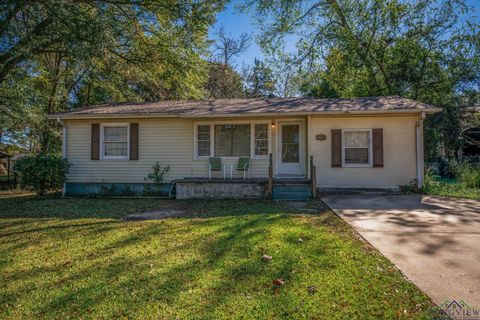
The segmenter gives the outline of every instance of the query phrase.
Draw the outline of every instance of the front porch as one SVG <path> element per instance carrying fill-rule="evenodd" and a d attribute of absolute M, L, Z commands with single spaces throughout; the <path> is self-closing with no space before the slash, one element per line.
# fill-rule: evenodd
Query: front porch
<path fill-rule="evenodd" d="M 268 177 L 266 178 L 201 178 L 188 178 L 178 179 L 174 181 L 177 199 L 250 199 L 263 198 L 279 200 L 306 200 L 316 198 L 317 194 L 315 178 L 311 179 L 303 177 L 274 177 L 272 153 L 269 157 Z M 310 176 L 315 177 L 315 167 L 310 164 Z"/>

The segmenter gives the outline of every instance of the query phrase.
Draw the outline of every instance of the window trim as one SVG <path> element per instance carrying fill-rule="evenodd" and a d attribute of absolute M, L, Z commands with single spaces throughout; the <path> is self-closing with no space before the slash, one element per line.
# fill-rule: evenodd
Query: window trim
<path fill-rule="evenodd" d="M 349 168 L 366 168 L 373 167 L 373 145 L 372 130 L 371 128 L 365 129 L 367 128 L 352 128 L 348 129 L 342 129 L 342 150 L 341 148 L 342 154 L 342 167 Z M 345 138 L 345 133 L 347 132 L 368 132 L 369 136 L 368 137 L 369 142 L 368 145 L 368 163 L 363 164 L 359 163 L 345 163 L 345 143 L 346 139 Z"/>
<path fill-rule="evenodd" d="M 268 159 L 268 154 L 271 153 L 271 128 L 270 126 L 271 120 L 223 120 L 219 121 L 194 121 L 194 135 L 193 154 L 194 160 L 202 160 L 207 159 L 210 157 L 214 157 L 215 151 L 215 125 L 239 125 L 246 124 L 250 125 L 250 152 L 249 159 Z M 266 124 L 267 126 L 268 150 L 267 155 L 255 155 L 255 124 Z M 206 156 L 198 156 L 198 126 L 202 125 L 210 125 L 210 155 Z M 221 156 L 218 158 L 225 159 L 237 159 L 241 156 Z"/>
<path fill-rule="evenodd" d="M 100 126 L 100 160 L 129 160 L 130 158 L 130 123 L 101 123 Z M 105 143 L 104 139 L 105 133 L 105 128 L 108 127 L 126 127 L 127 129 L 127 152 L 126 156 L 106 156 L 105 153 Z"/>

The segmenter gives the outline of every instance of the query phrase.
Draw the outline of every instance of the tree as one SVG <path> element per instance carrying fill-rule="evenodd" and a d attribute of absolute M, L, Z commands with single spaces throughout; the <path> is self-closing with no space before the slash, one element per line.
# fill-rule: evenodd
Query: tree
<path fill-rule="evenodd" d="M 224 65 L 220 63 L 213 62 L 210 63 L 209 76 L 206 83 L 206 89 L 208 93 L 208 98 L 218 99 L 231 98 L 239 98 L 244 97 L 243 79 L 235 70 L 228 65 Z"/>
<path fill-rule="evenodd" d="M 246 89 L 248 96 L 253 97 L 266 97 L 274 94 L 276 82 L 273 76 L 272 70 L 261 61 L 255 58 L 253 67 L 244 71 L 245 75 Z"/>
<path fill-rule="evenodd" d="M 245 52 L 248 48 L 250 44 L 251 36 L 246 33 L 242 33 L 237 39 L 227 34 L 222 26 L 217 33 L 217 38 L 214 44 L 214 51 L 218 60 L 222 62 L 225 66 L 229 65 L 232 66 L 233 62 L 232 60 L 237 56 Z"/>
<path fill-rule="evenodd" d="M 138 1 L 96 0 L 69 1 L 59 0 L 39 1 L 5 1 L 0 4 L 0 101 L 2 141 L 11 141 L 22 136 L 32 143 L 32 149 L 44 152 L 58 152 L 59 139 L 58 130 L 46 121 L 45 114 L 83 105 L 128 101 L 146 101 L 169 99 L 201 98 L 205 96 L 204 84 L 208 74 L 208 65 L 203 57 L 208 53 L 208 29 L 214 21 L 216 13 L 224 7 L 224 0 L 212 0 L 195 3 L 163 0 Z"/>
<path fill-rule="evenodd" d="M 286 41 L 296 40 L 296 50 L 291 60 L 301 72 L 297 75 L 307 81 L 312 80 L 314 85 L 299 81 L 299 91 L 323 97 L 331 95 L 342 97 L 352 97 L 386 95 L 401 95 L 442 107 L 445 113 L 427 122 L 426 138 L 428 145 L 438 144 L 441 136 L 443 150 L 438 152 L 450 157 L 457 155 L 463 131 L 451 124 L 462 125 L 466 107 L 460 107 L 455 103 L 466 90 L 473 90 L 478 94 L 480 81 L 479 46 L 480 38 L 478 28 L 469 14 L 469 9 L 462 0 L 447 0 L 439 2 L 429 0 L 407 1 L 379 0 L 329 0 L 323 1 L 291 0 L 251 0 L 244 4 L 243 9 L 254 13 L 263 31 L 259 42 L 268 57 L 278 56 Z"/>
<path fill-rule="evenodd" d="M 247 50 L 250 42 L 250 36 L 244 32 L 237 38 L 233 37 L 227 34 L 222 26 L 216 34 L 217 38 L 213 44 L 213 53 L 216 60 L 210 63 L 208 79 L 205 87 L 207 90 L 209 98 L 238 98 L 244 96 L 243 81 L 241 77 L 234 69 L 234 58 Z"/>

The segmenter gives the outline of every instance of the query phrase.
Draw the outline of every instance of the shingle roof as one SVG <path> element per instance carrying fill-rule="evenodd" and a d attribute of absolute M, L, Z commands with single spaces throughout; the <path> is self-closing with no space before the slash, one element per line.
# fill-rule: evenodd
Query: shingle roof
<path fill-rule="evenodd" d="M 405 111 L 420 112 L 437 112 L 441 109 L 427 104 L 396 96 L 387 96 L 385 97 L 375 97 L 344 99 L 283 98 L 226 99 L 187 101 L 167 101 L 132 103 L 119 103 L 100 105 L 76 109 L 52 115 L 51 119 L 57 116 L 68 118 L 75 117 L 94 117 L 138 115 L 161 116 L 201 117 L 238 115 L 283 114 L 301 114 L 361 112 L 401 112 Z"/>

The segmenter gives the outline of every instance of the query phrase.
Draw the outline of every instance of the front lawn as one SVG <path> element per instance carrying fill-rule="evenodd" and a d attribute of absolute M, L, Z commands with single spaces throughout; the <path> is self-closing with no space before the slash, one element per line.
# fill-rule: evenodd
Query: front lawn
<path fill-rule="evenodd" d="M 267 319 L 279 318 L 356 319 L 362 318 L 427 319 L 432 317 L 430 300 L 398 272 L 387 259 L 363 242 L 338 218 L 317 202 L 313 202 L 303 209 L 269 201 L 192 201 L 188 202 L 147 199 L 130 200 L 74 199 L 49 198 L 44 200 L 35 200 L 29 196 L 11 193 L 0 197 L 0 319 L 138 318 L 161 319 Z M 183 216 L 156 221 L 127 222 L 120 219 L 127 213 L 156 209 L 173 205 L 184 211 Z M 285 281 L 283 286 L 275 287 L 271 282 L 279 277 Z M 260 258 L 266 253 L 274 258 L 268 263 Z M 311 213 L 311 208 L 317 208 L 318 213 Z"/>

